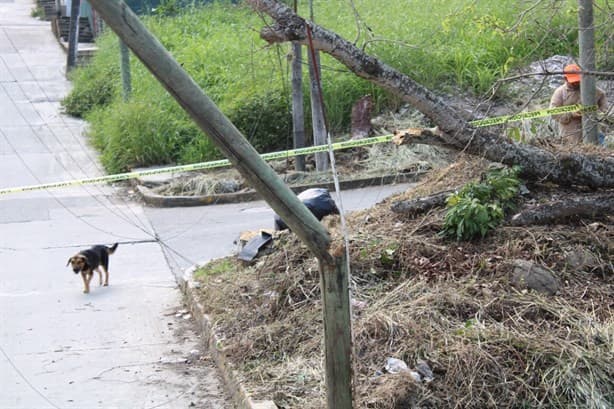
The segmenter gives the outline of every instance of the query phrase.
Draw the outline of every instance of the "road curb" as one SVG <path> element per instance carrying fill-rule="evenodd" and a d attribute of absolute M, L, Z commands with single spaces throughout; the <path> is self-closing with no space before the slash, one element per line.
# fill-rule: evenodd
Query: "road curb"
<path fill-rule="evenodd" d="M 226 389 L 230 395 L 233 402 L 238 409 L 276 409 L 278 408 L 274 402 L 269 400 L 261 401 L 256 401 L 252 400 L 248 393 L 240 382 L 227 360 L 220 340 L 213 330 L 210 317 L 205 312 L 204 306 L 199 302 L 195 292 L 197 285 L 192 279 L 192 274 L 200 265 L 195 265 L 185 270 L 183 277 L 178 278 L 178 284 L 184 296 L 187 305 L 196 321 L 200 333 L 208 348 L 208 352 L 213 359 L 222 376 Z"/>
<path fill-rule="evenodd" d="M 260 200 L 261 196 L 257 192 L 253 191 L 212 195 L 192 196 L 167 196 L 158 194 L 141 182 L 137 180 L 136 188 L 142 200 L 147 204 L 154 207 L 178 207 L 201 206 L 216 204 L 238 203 L 242 202 Z M 426 172 L 413 172 L 375 177 L 340 181 L 340 187 L 343 189 L 353 189 L 397 183 L 417 182 Z M 308 188 L 320 187 L 334 190 L 334 182 L 324 182 L 326 183 L 309 184 L 289 186 L 296 194 Z"/>
<path fill-rule="evenodd" d="M 205 307 L 196 294 L 200 284 L 193 280 L 193 274 L 203 263 L 188 267 L 181 276 L 176 279 L 183 296 L 186 304 L 197 324 L 197 331 L 201 335 L 209 353 L 223 379 L 224 386 L 236 407 L 240 409 L 279 409 L 273 400 L 253 400 L 245 388 L 240 382 L 236 372 L 226 357 L 222 341 L 214 331 L 211 318 L 205 313 Z M 143 184 L 137 184 L 136 188 L 146 204 L 159 207 L 197 206 L 226 203 L 235 203 L 260 199 L 259 195 L 253 191 L 227 194 L 204 196 L 167 196 L 159 195 Z M 346 189 L 397 183 L 416 182 L 425 172 L 414 172 L 388 176 L 350 180 L 340 182 L 341 187 Z M 311 187 L 325 187 L 330 189 L 334 187 L 332 182 L 328 183 L 291 186 L 292 191 L 298 192 Z"/>

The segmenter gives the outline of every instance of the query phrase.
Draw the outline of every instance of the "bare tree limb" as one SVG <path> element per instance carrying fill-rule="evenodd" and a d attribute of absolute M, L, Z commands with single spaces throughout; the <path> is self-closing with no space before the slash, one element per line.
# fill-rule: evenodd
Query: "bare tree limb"
<path fill-rule="evenodd" d="M 614 191 L 606 194 L 594 195 L 562 201 L 558 201 L 533 207 L 522 211 L 512 217 L 510 224 L 514 226 L 541 225 L 567 222 L 573 220 L 602 218 L 614 214 Z"/>
<path fill-rule="evenodd" d="M 431 119 L 442 132 L 441 137 L 443 141 L 461 150 L 509 165 L 519 165 L 522 169 L 522 177 L 553 182 L 566 185 L 584 185 L 596 188 L 614 187 L 614 158 L 583 155 L 575 153 L 555 153 L 533 146 L 516 143 L 503 135 L 499 135 L 485 128 L 474 128 L 440 97 L 412 79 L 364 52 L 348 41 L 338 35 L 315 24 L 309 23 L 283 4 L 273 0 L 246 0 L 256 11 L 265 13 L 274 19 L 275 24 L 266 27 L 261 30 L 261 38 L 270 43 L 296 41 L 307 44 L 306 26 L 310 24 L 314 46 L 341 62 L 358 76 L 366 79 L 400 97 Z"/>
<path fill-rule="evenodd" d="M 439 192 L 431 195 L 411 200 L 399 201 L 392 204 L 391 209 L 393 212 L 412 217 L 421 214 L 425 213 L 434 208 L 445 206 L 447 198 L 453 193 L 452 189 L 447 191 Z"/>

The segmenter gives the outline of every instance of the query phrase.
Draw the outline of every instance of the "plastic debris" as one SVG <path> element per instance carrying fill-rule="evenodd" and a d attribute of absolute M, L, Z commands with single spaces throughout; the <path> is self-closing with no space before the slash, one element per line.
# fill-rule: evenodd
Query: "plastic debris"
<path fill-rule="evenodd" d="M 245 261 L 252 261 L 258 254 L 260 250 L 270 242 L 272 241 L 272 235 L 264 231 L 260 231 L 260 233 L 249 240 L 243 247 L 238 255 L 238 259 Z"/>
<path fill-rule="evenodd" d="M 395 358 L 389 357 L 384 368 L 388 373 L 396 373 L 404 371 L 409 371 L 409 369 L 407 365 L 404 361 Z"/>
<path fill-rule="evenodd" d="M 332 214 L 339 214 L 339 211 L 328 190 L 323 188 L 311 188 L 302 192 L 297 196 L 302 202 L 312 213 L 319 221 L 325 216 Z M 288 227 L 278 214 L 274 214 L 275 230 L 278 231 L 288 229 Z"/>
<path fill-rule="evenodd" d="M 420 374 L 419 373 L 412 370 L 408 371 L 413 378 L 415 380 L 413 381 L 420 382 L 422 381 L 422 378 Z"/>
<path fill-rule="evenodd" d="M 405 373 L 409 374 L 416 382 L 423 382 L 428 383 L 432 381 L 434 377 L 431 369 L 426 361 L 418 360 L 415 370 L 410 369 L 404 361 L 394 358 L 388 357 L 384 369 L 385 372 L 390 374 Z M 377 371 L 375 376 L 381 376 L 383 372 Z"/>

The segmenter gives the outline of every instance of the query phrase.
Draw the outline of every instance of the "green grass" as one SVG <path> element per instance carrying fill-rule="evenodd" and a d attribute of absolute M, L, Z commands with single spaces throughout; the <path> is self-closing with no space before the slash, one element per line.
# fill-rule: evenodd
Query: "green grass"
<path fill-rule="evenodd" d="M 426 2 L 415 0 L 383 3 L 379 0 L 360 0 L 341 2 L 318 0 L 314 4 L 316 22 L 352 41 L 371 54 L 430 88 L 441 91 L 459 88 L 478 94 L 486 93 L 496 80 L 507 75 L 510 69 L 524 63 L 558 54 L 577 55 L 576 40 L 577 32 L 576 1 L 541 2 L 519 20 L 516 16 L 532 4 L 528 2 L 437 0 Z M 145 18 L 146 24 L 202 88 L 260 152 L 291 147 L 288 55 L 290 51 L 289 45 L 267 46 L 257 33 L 266 23 L 247 6 L 238 6 L 220 1 L 201 8 L 190 8 L 177 16 L 152 16 Z M 219 153 L 135 57 L 131 62 L 133 95 L 127 103 L 122 100 L 120 91 L 119 50 L 117 37 L 109 31 L 98 41 L 99 51 L 90 64 L 75 71 L 72 77 L 74 89 L 63 102 L 68 113 L 86 118 L 91 124 L 93 141 L 102 151 L 104 164 L 109 172 L 123 171 L 135 166 L 175 163 L 188 163 L 220 157 Z M 327 115 L 333 134 L 347 130 L 352 104 L 363 95 L 372 94 L 378 111 L 397 107 L 400 100 L 356 76 L 327 55 L 321 55 L 322 77 Z M 305 113 L 309 115 L 307 70 L 305 69 Z M 599 63 L 608 64 L 606 52 Z M 307 9 L 300 9 L 302 16 L 310 15 Z M 596 10 L 597 21 L 603 18 L 600 12 Z M 309 116 L 305 122 L 309 130 Z"/>
<path fill-rule="evenodd" d="M 195 270 L 193 277 L 197 279 L 210 276 L 214 276 L 233 271 L 236 267 L 232 260 L 228 258 L 222 258 L 220 259 L 213 260 Z"/>
<path fill-rule="evenodd" d="M 30 13 L 30 16 L 34 18 L 42 19 L 45 17 L 45 13 L 43 8 L 38 5 L 32 9 Z"/>

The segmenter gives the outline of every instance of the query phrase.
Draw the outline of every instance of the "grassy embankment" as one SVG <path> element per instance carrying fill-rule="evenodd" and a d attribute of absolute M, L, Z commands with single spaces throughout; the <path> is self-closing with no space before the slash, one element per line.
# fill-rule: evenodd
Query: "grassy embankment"
<path fill-rule="evenodd" d="M 504 77 L 513 66 L 555 54 L 576 54 L 575 1 L 557 2 L 557 6 L 538 6 L 521 18 L 516 17 L 524 7 L 522 2 L 483 1 L 478 3 L 464 1 L 390 2 L 384 8 L 379 0 L 355 1 L 359 20 L 345 2 L 341 13 L 337 2 L 315 1 L 316 22 L 357 43 L 368 53 L 376 56 L 425 85 L 440 91 L 456 87 L 479 95 L 487 91 L 497 79 Z M 246 6 L 230 6 L 221 2 L 202 8 L 194 8 L 175 16 L 150 16 L 145 19 L 148 26 L 224 112 L 261 152 L 291 147 L 289 88 L 288 46 L 267 47 L 257 34 L 265 23 Z M 69 113 L 86 118 L 91 123 L 91 136 L 95 146 L 102 151 L 102 161 L 109 172 L 123 171 L 136 166 L 177 163 L 189 163 L 217 158 L 219 154 L 176 103 L 136 59 L 132 57 L 132 78 L 133 94 L 128 102 L 122 101 L 118 41 L 114 34 L 108 33 L 97 42 L 100 50 L 90 64 L 77 70 L 73 76 L 74 89 L 64 102 Z M 347 130 L 350 109 L 356 99 L 368 93 L 373 95 L 377 110 L 393 109 L 399 105 L 398 99 L 359 79 L 326 55 L 322 55 L 323 85 L 327 114 L 334 134 Z M 308 92 L 305 80 L 305 95 L 307 107 Z"/>

